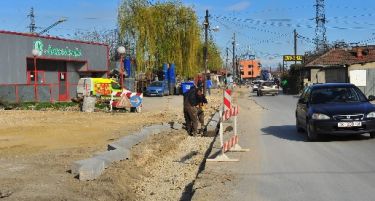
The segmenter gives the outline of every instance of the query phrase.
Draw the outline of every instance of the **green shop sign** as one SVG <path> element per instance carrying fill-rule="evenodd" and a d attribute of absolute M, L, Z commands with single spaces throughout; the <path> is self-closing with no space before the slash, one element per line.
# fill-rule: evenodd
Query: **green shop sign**
<path fill-rule="evenodd" d="M 39 56 L 45 55 L 48 56 L 55 56 L 74 57 L 80 57 L 82 56 L 82 52 L 81 50 L 77 48 L 71 49 L 68 47 L 62 48 L 54 47 L 50 45 L 47 46 L 49 47 L 44 47 L 44 45 L 43 41 L 39 40 L 35 40 L 37 41 L 34 41 L 34 49 L 38 50 L 39 52 Z"/>

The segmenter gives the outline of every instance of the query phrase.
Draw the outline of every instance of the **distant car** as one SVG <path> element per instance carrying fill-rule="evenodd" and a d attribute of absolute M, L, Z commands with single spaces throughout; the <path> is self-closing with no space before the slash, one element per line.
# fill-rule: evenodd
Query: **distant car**
<path fill-rule="evenodd" d="M 169 95 L 169 91 L 167 87 L 166 87 L 164 82 L 162 81 L 154 81 L 156 82 L 152 82 L 146 89 L 145 94 L 147 96 L 159 96 L 161 97 L 165 95 Z"/>
<path fill-rule="evenodd" d="M 257 94 L 258 96 L 262 96 L 267 94 L 274 95 L 272 96 L 277 95 L 278 95 L 279 91 L 279 89 L 277 85 L 273 82 L 264 82 L 260 84 Z"/>
<path fill-rule="evenodd" d="M 348 135 L 369 133 L 371 138 L 374 138 L 375 134 L 375 106 L 368 101 L 373 101 L 375 97 L 371 96 L 367 99 L 363 93 L 357 87 L 352 84 L 346 83 L 337 83 L 335 84 L 318 84 L 307 87 L 304 90 L 298 101 L 296 109 L 296 127 L 298 131 L 306 130 L 307 134 L 307 138 L 312 141 L 317 139 L 321 135 L 326 135 L 326 134 L 343 136 Z"/>

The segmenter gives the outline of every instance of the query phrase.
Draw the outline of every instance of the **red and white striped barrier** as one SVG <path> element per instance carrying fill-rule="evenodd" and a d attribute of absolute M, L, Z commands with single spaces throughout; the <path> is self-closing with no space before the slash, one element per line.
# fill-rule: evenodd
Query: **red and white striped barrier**
<path fill-rule="evenodd" d="M 229 110 L 225 110 L 223 116 L 223 121 L 225 121 L 229 119 L 233 116 L 237 116 L 239 112 L 238 106 L 232 106 Z"/>
<path fill-rule="evenodd" d="M 140 97 L 140 99 L 143 99 L 143 93 L 137 93 L 126 90 L 122 91 L 124 92 L 114 92 L 111 94 L 110 107 L 111 112 L 113 108 L 114 107 L 119 108 L 128 107 L 132 107 L 130 103 L 124 100 L 129 100 L 131 97 L 136 96 Z M 139 107 L 136 108 L 137 112 L 140 112 L 143 105 L 142 106 L 142 102 Z"/>
<path fill-rule="evenodd" d="M 240 161 L 237 159 L 230 159 L 227 155 L 226 157 L 225 152 L 231 151 L 232 152 L 242 152 L 249 151 L 249 149 L 243 149 L 239 144 L 239 139 L 237 131 L 237 119 L 239 112 L 239 107 L 237 106 L 232 105 L 231 101 L 231 97 L 226 97 L 226 95 L 231 94 L 227 92 L 229 90 L 224 90 L 224 104 L 222 109 L 220 112 L 221 117 L 219 131 L 221 147 L 221 154 L 212 159 L 207 159 L 207 161 L 218 162 L 233 162 Z M 226 141 L 224 141 L 224 135 L 223 121 L 225 121 L 231 118 L 232 117 L 234 117 L 233 126 L 233 136 L 232 136 Z"/>
<path fill-rule="evenodd" d="M 238 144 L 238 136 L 236 135 L 234 136 L 232 136 L 228 141 L 223 144 L 222 149 L 224 150 L 222 150 L 224 153 L 228 151 L 232 148 L 237 144 Z"/>
<path fill-rule="evenodd" d="M 231 101 L 232 103 L 231 96 L 231 91 L 230 89 L 226 89 L 225 91 L 224 89 L 224 101 L 223 99 L 224 105 L 224 111 L 230 110 L 231 108 Z"/>

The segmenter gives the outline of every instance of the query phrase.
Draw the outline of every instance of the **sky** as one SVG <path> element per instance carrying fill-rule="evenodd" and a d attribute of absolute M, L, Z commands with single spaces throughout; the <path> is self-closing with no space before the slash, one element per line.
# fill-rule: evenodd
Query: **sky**
<path fill-rule="evenodd" d="M 236 54 L 241 55 L 253 55 L 260 60 L 264 67 L 276 67 L 278 63 L 282 62 L 282 55 L 293 54 L 293 32 L 295 28 L 299 36 L 297 43 L 297 54 L 303 54 L 307 51 L 311 51 L 315 49 L 313 41 L 315 34 L 315 0 L 182 0 L 182 3 L 195 9 L 200 20 L 203 24 L 205 9 L 209 10 L 210 16 L 209 20 L 211 28 L 218 26 L 219 32 L 210 31 L 210 35 L 218 45 L 224 59 L 227 46 L 232 49 L 233 34 L 236 33 Z M 117 10 L 120 0 L 0 0 L 0 30 L 27 32 L 30 20 L 27 16 L 31 7 L 34 7 L 36 24 L 40 31 L 63 17 L 68 20 L 49 30 L 48 35 L 70 38 L 77 31 L 82 31 L 115 29 L 117 25 Z M 325 0 L 326 32 L 328 42 L 340 40 L 350 43 L 359 43 L 375 44 L 375 0 Z"/>

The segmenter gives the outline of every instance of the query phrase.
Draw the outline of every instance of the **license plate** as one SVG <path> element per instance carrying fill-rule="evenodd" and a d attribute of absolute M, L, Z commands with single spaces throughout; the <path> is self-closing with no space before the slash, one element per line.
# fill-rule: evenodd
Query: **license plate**
<path fill-rule="evenodd" d="M 362 122 L 339 122 L 338 125 L 338 127 L 358 127 L 362 126 Z"/>

